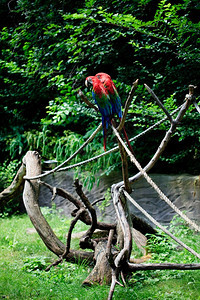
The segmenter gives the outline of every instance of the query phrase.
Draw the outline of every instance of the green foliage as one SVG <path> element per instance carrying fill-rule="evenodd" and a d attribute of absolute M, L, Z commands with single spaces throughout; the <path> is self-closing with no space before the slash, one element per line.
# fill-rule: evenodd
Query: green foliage
<path fill-rule="evenodd" d="M 101 116 L 86 106 L 76 94 L 80 87 L 90 100 L 92 92 L 83 87 L 86 76 L 100 71 L 104 71 L 110 74 L 114 79 L 124 104 L 133 81 L 139 77 L 140 83 L 127 120 L 127 126 L 134 126 L 131 135 L 137 134 L 164 115 L 143 89 L 143 82 L 147 83 L 165 103 L 170 111 L 182 103 L 189 84 L 198 84 L 197 75 L 199 71 L 199 5 L 197 0 L 191 1 L 187 0 L 174 2 L 165 0 L 155 1 L 151 0 L 129 1 L 118 1 L 108 0 L 103 3 L 99 0 L 58 2 L 54 0 L 47 2 L 38 1 L 31 3 L 26 0 L 20 0 L 9 4 L 10 9 L 9 13 L 5 11 L 4 2 L 0 6 L 0 16 L 2 16 L 2 26 L 0 31 L 2 55 L 0 61 L 0 76 L 1 84 L 0 95 L 3 100 L 0 104 L 0 124 L 1 130 L 0 141 L 2 161 L 10 156 L 13 160 L 21 157 L 28 148 L 38 149 L 43 156 L 50 158 L 56 158 L 60 161 L 64 160 L 68 154 L 80 144 L 87 133 L 94 129 L 101 120 Z M 161 167 L 172 166 L 177 170 L 197 173 L 199 169 L 197 162 L 199 158 L 199 138 L 198 114 L 191 111 L 184 120 L 183 124 L 175 136 L 174 143 L 163 158 Z M 148 161 L 154 150 L 155 143 L 151 143 L 151 135 L 146 140 L 136 144 L 138 151 L 137 156 L 141 163 Z M 119 156 L 113 155 L 101 168 L 105 172 L 119 165 Z M 103 139 L 99 136 L 90 147 L 90 155 L 95 155 Z M 167 125 L 162 124 L 155 133 L 158 143 Z M 110 147 L 116 142 L 109 138 Z M 143 155 L 144 148 L 150 150 Z M 100 163 L 98 162 L 97 170 L 100 171 Z M 70 146 L 65 146 L 65 142 L 70 142 Z M 183 164 L 190 159 L 190 163 Z"/>
<path fill-rule="evenodd" d="M 161 262 L 159 261 L 167 262 L 165 261 L 172 262 L 176 262 L 175 259 L 178 251 L 179 256 L 183 263 L 190 263 L 194 262 L 198 259 L 188 251 L 179 246 L 178 244 L 159 229 L 157 229 L 158 233 L 157 235 L 148 235 L 151 237 L 148 241 L 148 250 L 152 255 L 152 262 Z M 199 248 L 200 242 L 198 238 L 196 239 L 197 235 L 194 234 L 194 232 L 181 217 L 176 215 L 170 223 L 169 231 L 172 233 L 182 241 L 197 252 Z"/>
<path fill-rule="evenodd" d="M 104 215 L 106 207 L 110 206 L 111 196 L 111 192 L 110 188 L 108 188 L 104 195 L 105 198 L 103 198 L 105 199 L 98 204 L 97 202 L 97 205 L 101 212 L 104 217 Z"/>
<path fill-rule="evenodd" d="M 8 162 L 9 161 L 5 161 L 1 166 L 0 164 L 0 179 L 1 177 L 0 186 L 0 190 L 2 190 L 6 188 L 6 187 L 10 185 L 14 177 L 15 176 L 20 164 L 20 162 L 16 160 L 15 160 Z"/>

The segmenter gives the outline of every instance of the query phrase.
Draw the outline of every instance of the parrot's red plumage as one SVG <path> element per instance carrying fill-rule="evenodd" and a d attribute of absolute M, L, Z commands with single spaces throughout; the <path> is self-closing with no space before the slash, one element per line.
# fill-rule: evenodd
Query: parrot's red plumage
<path fill-rule="evenodd" d="M 112 107 L 113 115 L 116 114 L 121 121 L 122 116 L 121 101 L 121 100 L 115 85 L 111 78 L 111 76 L 107 74 L 102 72 L 103 73 L 97 73 L 95 76 L 102 82 L 106 89 L 110 98 L 111 103 Z M 133 150 L 124 127 L 123 126 L 123 130 L 124 136 L 131 152 L 134 154 Z"/>
<path fill-rule="evenodd" d="M 94 76 L 89 76 L 87 77 L 85 83 L 87 87 L 89 82 L 93 87 L 92 95 L 97 105 L 102 116 L 102 121 L 104 140 L 104 149 L 106 152 L 106 134 L 108 126 L 108 125 L 112 123 L 113 118 L 116 114 L 121 121 L 122 116 L 121 101 L 115 85 L 111 78 L 109 74 L 103 73 L 99 73 Z M 124 136 L 129 147 L 132 153 L 134 154 L 133 150 L 131 146 L 127 135 L 124 126 L 123 129 Z"/>
<path fill-rule="evenodd" d="M 108 94 L 108 92 L 102 82 L 95 76 L 89 76 L 88 78 L 87 76 L 85 83 L 87 87 L 88 84 L 92 84 L 93 88 L 92 95 L 97 105 L 102 116 L 102 121 L 104 140 L 104 149 L 106 152 L 106 134 L 108 126 L 111 122 L 112 116 L 113 118 L 112 106 L 110 102 L 110 98 Z"/>

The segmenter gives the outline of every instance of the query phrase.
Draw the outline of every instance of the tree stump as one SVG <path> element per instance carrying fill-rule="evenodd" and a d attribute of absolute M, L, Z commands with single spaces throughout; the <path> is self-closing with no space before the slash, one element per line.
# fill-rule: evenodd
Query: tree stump
<path fill-rule="evenodd" d="M 112 279 L 112 269 L 110 265 L 106 256 L 106 253 L 107 241 L 100 241 L 95 248 L 94 257 L 94 261 L 95 259 L 96 263 L 92 271 L 88 276 L 83 282 L 82 285 L 85 286 L 90 286 L 96 283 L 97 284 L 110 284 Z"/>

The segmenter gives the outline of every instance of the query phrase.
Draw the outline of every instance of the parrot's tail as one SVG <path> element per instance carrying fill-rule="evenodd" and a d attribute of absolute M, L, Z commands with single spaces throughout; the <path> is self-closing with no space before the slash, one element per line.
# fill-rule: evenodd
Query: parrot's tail
<path fill-rule="evenodd" d="M 107 120 L 104 118 L 102 118 L 102 122 L 103 132 L 103 141 L 104 151 L 106 151 L 106 147 L 107 133 L 107 126 L 108 128 Z"/>

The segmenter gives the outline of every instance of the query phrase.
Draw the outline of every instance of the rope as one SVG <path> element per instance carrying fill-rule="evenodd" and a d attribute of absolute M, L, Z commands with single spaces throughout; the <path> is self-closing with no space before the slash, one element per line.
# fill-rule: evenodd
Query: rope
<path fill-rule="evenodd" d="M 155 225 L 168 235 L 179 244 L 187 250 L 198 258 L 200 259 L 200 255 L 191 248 L 185 244 L 177 238 L 164 227 L 159 223 L 150 215 L 130 196 L 124 189 L 123 192 L 126 198 L 139 210 Z"/>
<path fill-rule="evenodd" d="M 146 172 L 144 170 L 141 166 L 139 162 L 137 161 L 135 157 L 130 151 L 127 147 L 123 140 L 121 138 L 119 134 L 116 129 L 112 126 L 114 133 L 117 137 L 120 142 L 126 151 L 130 158 L 130 159 L 135 165 L 144 177 L 146 180 L 154 189 L 158 194 L 160 197 L 162 199 L 179 215 L 189 224 L 190 224 L 195 230 L 200 232 L 200 227 L 194 222 L 190 219 L 177 208 L 169 199 L 159 188 Z"/>
<path fill-rule="evenodd" d="M 82 145 L 79 149 L 72 154 L 69 158 L 59 165 L 53 169 L 49 171 L 44 173 L 45 174 L 40 174 L 40 175 L 32 177 L 28 177 L 24 176 L 23 178 L 27 180 L 39 179 L 51 174 L 59 170 L 62 166 L 70 161 L 85 147 L 95 136 L 100 130 L 102 126 L 102 124 L 100 124 L 97 128 L 92 134 Z"/>
<path fill-rule="evenodd" d="M 28 177 L 24 176 L 24 179 L 28 180 L 39 179 L 49 175 L 57 171 L 57 172 L 64 171 L 80 166 L 84 165 L 88 163 L 98 159 L 102 157 L 118 150 L 120 148 L 117 146 L 105 152 L 94 157 L 88 159 L 84 161 L 68 166 L 61 168 L 62 166 L 71 160 L 90 142 L 100 129 L 101 127 L 101 123 L 99 126 L 83 145 L 70 157 L 65 161 L 59 165 L 55 168 L 43 174 L 33 177 Z M 130 142 L 136 140 L 144 135 L 153 129 L 157 126 L 164 122 L 169 118 L 165 117 L 159 121 L 145 130 L 141 133 L 130 139 Z M 173 115 L 182 107 L 182 105 L 170 113 Z"/>

